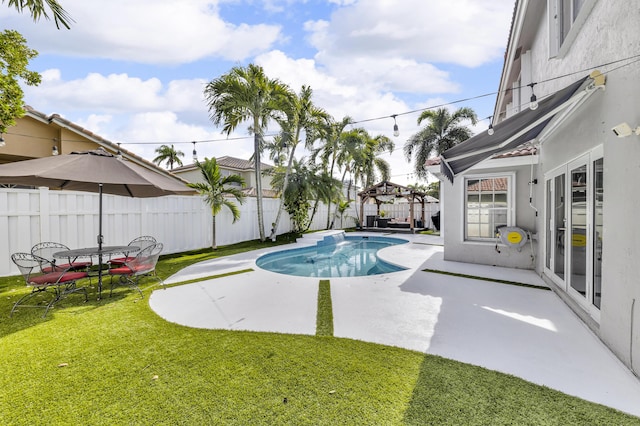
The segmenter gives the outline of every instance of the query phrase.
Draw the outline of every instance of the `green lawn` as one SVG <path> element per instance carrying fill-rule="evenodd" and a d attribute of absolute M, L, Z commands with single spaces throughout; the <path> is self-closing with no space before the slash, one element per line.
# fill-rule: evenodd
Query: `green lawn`
<path fill-rule="evenodd" d="M 72 296 L 42 319 L 42 310 L 18 310 L 11 319 L 8 314 L 14 301 L 27 291 L 20 277 L 0 278 L 0 423 L 4 425 L 62 424 L 67 425 L 117 424 L 190 425 L 226 424 L 251 425 L 370 425 L 437 424 L 490 425 L 509 424 L 606 425 L 640 424 L 640 419 L 503 374 L 449 360 L 402 349 L 332 337 L 330 281 L 319 286 L 318 336 L 309 336 L 193 329 L 165 322 L 151 311 L 147 303 L 151 289 L 144 290 L 145 298 L 127 288 L 118 289 L 114 297 L 96 301 L 95 290 L 90 291 L 90 301 L 83 304 L 81 296 Z M 163 278 L 196 261 L 272 245 L 253 242 L 211 250 L 161 257 L 158 269 Z"/>

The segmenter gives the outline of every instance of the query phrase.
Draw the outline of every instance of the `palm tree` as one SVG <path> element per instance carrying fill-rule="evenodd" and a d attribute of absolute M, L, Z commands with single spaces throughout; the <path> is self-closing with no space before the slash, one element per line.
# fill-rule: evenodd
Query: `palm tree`
<path fill-rule="evenodd" d="M 384 152 L 392 153 L 395 147 L 394 142 L 386 136 L 382 135 L 371 137 L 367 131 L 360 128 L 347 133 L 346 138 L 351 146 L 351 154 L 353 165 L 352 169 L 356 180 L 360 179 L 364 188 L 371 186 L 380 177 L 382 181 L 389 180 L 391 171 L 389 163 L 378 156 Z"/>
<path fill-rule="evenodd" d="M 211 208 L 213 220 L 212 249 L 217 249 L 216 238 L 216 217 L 225 205 L 232 213 L 234 224 L 240 217 L 240 212 L 237 205 L 228 198 L 234 197 L 241 205 L 245 198 L 245 194 L 239 189 L 232 185 L 239 185 L 243 188 L 245 184 L 244 179 L 239 175 L 230 175 L 223 177 L 219 167 L 215 158 L 209 159 L 205 158 L 204 162 L 195 162 L 201 172 L 204 182 L 189 183 L 188 186 L 197 190 L 200 194 L 204 196 L 205 201 Z"/>
<path fill-rule="evenodd" d="M 326 172 L 333 177 L 336 166 L 343 169 L 341 184 L 344 185 L 346 175 L 349 171 L 349 167 L 347 167 L 348 161 L 345 161 L 348 154 L 348 146 L 343 143 L 343 134 L 345 127 L 353 122 L 352 117 L 346 116 L 340 122 L 336 122 L 332 119 L 325 123 L 321 132 L 321 141 L 323 144 L 312 153 L 312 159 L 314 162 L 318 156 L 322 165 Z M 331 220 L 331 203 L 328 204 L 327 225 L 327 229 L 332 228 L 333 224 Z M 336 206 L 335 218 L 338 214 L 338 206 Z M 349 197 L 349 191 L 346 196 Z"/>
<path fill-rule="evenodd" d="M 204 92 L 209 108 L 210 118 L 215 125 L 223 125 L 223 131 L 227 136 L 243 122 L 250 120 L 249 133 L 254 135 L 254 151 L 253 158 L 255 174 L 259 232 L 261 241 L 265 241 L 262 199 L 261 154 L 263 143 L 263 136 L 271 119 L 281 118 L 286 99 L 291 96 L 291 92 L 287 86 L 276 79 L 270 79 L 266 76 L 262 67 L 250 63 L 246 68 L 239 66 L 234 67 L 227 73 L 213 80 L 206 85 Z"/>
<path fill-rule="evenodd" d="M 51 11 L 53 15 L 56 26 L 59 30 L 61 24 L 68 29 L 70 29 L 69 21 L 74 21 L 56 0 L 9 0 L 8 5 L 10 7 L 15 7 L 21 14 L 25 8 L 29 11 L 34 21 L 38 21 L 42 17 L 49 19 L 49 16 L 45 8 L 45 3 Z"/>
<path fill-rule="evenodd" d="M 163 145 L 158 148 L 154 151 L 158 154 L 152 161 L 159 166 L 161 163 L 166 162 L 172 171 L 174 163 L 182 166 L 183 164 L 179 157 L 184 157 L 184 153 L 175 149 L 173 145 L 169 146 L 167 145 Z"/>
<path fill-rule="evenodd" d="M 277 140 L 280 146 L 276 148 L 276 152 L 282 153 L 283 151 L 288 153 L 288 160 L 283 181 L 283 186 L 281 191 L 279 208 L 271 231 L 270 240 L 275 241 L 277 230 L 285 202 L 285 196 L 292 167 L 295 156 L 295 151 L 300 142 L 301 133 L 304 131 L 305 135 L 305 147 L 310 148 L 318 136 L 322 125 L 329 120 L 329 116 L 326 111 L 315 106 L 312 101 L 312 89 L 308 86 L 302 86 L 299 96 L 292 93 L 288 100 L 287 107 L 285 111 L 286 115 L 285 119 L 278 120 L 282 130 L 280 136 Z"/>
<path fill-rule="evenodd" d="M 406 141 L 403 149 L 406 158 L 409 163 L 415 155 L 414 171 L 418 178 L 426 179 L 428 173 L 424 168 L 424 164 L 431 154 L 435 152 L 438 155 L 459 143 L 464 141 L 472 136 L 472 131 L 466 126 L 461 124 L 462 121 L 469 120 L 473 126 L 477 123 L 477 116 L 472 108 L 464 107 L 457 110 L 452 114 L 445 108 L 440 108 L 436 110 L 424 110 L 416 121 L 420 125 L 425 119 L 429 123 Z"/>

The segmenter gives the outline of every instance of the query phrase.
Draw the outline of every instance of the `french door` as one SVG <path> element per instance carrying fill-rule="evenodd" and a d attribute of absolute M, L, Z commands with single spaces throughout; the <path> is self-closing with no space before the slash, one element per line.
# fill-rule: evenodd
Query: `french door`
<path fill-rule="evenodd" d="M 604 194 L 603 181 L 603 168 L 604 162 L 599 148 L 545 175 L 545 274 L 589 311 L 594 317 L 598 318 L 602 291 L 602 249 L 603 225 L 602 218 Z"/>

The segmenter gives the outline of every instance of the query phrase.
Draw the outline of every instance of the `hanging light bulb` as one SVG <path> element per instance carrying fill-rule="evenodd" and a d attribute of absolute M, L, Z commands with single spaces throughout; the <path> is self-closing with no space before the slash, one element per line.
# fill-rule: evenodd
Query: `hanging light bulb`
<path fill-rule="evenodd" d="M 398 126 L 396 122 L 396 114 L 392 115 L 392 117 L 394 118 L 393 135 L 396 137 L 400 135 Z"/>
<path fill-rule="evenodd" d="M 59 153 L 58 149 L 56 145 L 53 145 L 52 150 L 52 155 L 55 156 L 59 155 Z"/>
<path fill-rule="evenodd" d="M 490 123 L 488 129 L 487 133 L 489 134 L 487 135 L 493 135 L 495 133 L 492 123 Z"/>
<path fill-rule="evenodd" d="M 4 147 L 6 144 L 4 139 L 2 135 L 4 134 L 0 133 L 0 147 Z"/>
<path fill-rule="evenodd" d="M 193 154 L 192 152 L 193 158 L 192 156 L 194 164 L 198 162 L 196 147 L 196 143 L 197 142 L 193 141 Z"/>
<path fill-rule="evenodd" d="M 538 104 L 536 95 L 533 92 L 533 86 L 537 83 L 532 83 L 528 85 L 531 87 L 532 95 L 531 95 L 529 108 L 532 110 L 536 110 L 537 109 L 539 105 Z"/>
<path fill-rule="evenodd" d="M 117 143 L 118 147 L 118 149 L 116 155 L 118 159 L 122 159 L 123 158 L 122 153 L 120 149 L 120 147 L 121 143 Z"/>

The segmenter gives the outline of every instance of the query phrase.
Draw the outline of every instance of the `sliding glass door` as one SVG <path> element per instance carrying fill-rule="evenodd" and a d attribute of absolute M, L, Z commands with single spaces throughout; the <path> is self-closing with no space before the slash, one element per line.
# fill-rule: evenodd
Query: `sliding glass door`
<path fill-rule="evenodd" d="M 571 162 L 545 175 L 545 262 L 544 266 L 545 274 L 595 316 L 598 317 L 602 293 L 602 257 L 604 189 L 603 182 L 603 160 L 600 148 Z"/>

